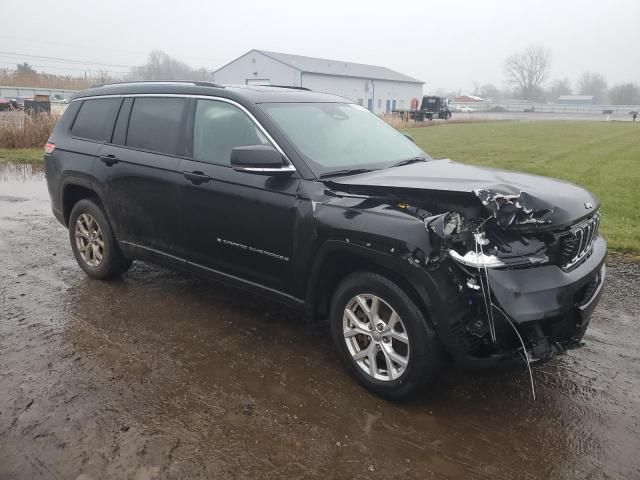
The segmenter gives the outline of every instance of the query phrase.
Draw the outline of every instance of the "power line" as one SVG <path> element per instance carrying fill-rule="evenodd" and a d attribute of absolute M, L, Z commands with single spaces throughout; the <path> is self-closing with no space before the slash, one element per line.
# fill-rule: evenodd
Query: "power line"
<path fill-rule="evenodd" d="M 38 59 L 42 59 L 57 62 L 66 62 L 75 64 L 96 65 L 115 67 L 128 68 L 132 68 L 135 66 L 129 65 L 113 64 L 98 62 L 68 59 L 57 57 L 53 57 L 27 54 L 14 52 L 0 51 L 0 55 L 1 54 L 19 57 L 24 57 Z"/>
<path fill-rule="evenodd" d="M 83 72 L 94 70 L 94 72 L 103 72 L 115 75 L 123 75 L 130 73 L 131 69 L 139 68 L 137 66 L 86 61 L 67 58 L 46 56 L 4 51 L 0 51 L 0 54 L 6 58 L 0 60 L 0 64 L 4 64 L 13 66 L 17 64 L 22 57 L 37 59 L 35 61 L 43 60 L 56 63 L 62 63 L 62 65 L 29 64 L 33 67 L 45 69 L 51 69 L 64 71 L 71 73 L 70 71 Z M 111 67 L 119 69 L 127 69 L 125 70 L 108 70 L 103 67 Z M 6 57 L 16 57 L 16 59 L 11 59 Z M 213 71 L 213 69 L 206 69 L 209 71 Z"/>
<path fill-rule="evenodd" d="M 129 71 L 118 71 L 108 70 L 96 68 L 77 68 L 65 66 L 43 65 L 29 64 L 31 67 L 47 69 L 53 69 L 67 71 L 71 70 L 75 71 L 86 72 L 93 70 L 93 72 L 105 72 L 119 75 L 129 73 Z M 8 61 L 0 60 L 0 64 L 7 65 L 3 68 L 15 67 L 15 63 Z"/>
<path fill-rule="evenodd" d="M 22 54 L 0 51 L 0 54 L 19 57 L 18 58 L 26 56 L 39 60 L 45 60 L 55 62 L 67 62 L 75 66 L 63 66 L 39 65 L 31 64 L 32 66 L 40 68 L 49 68 L 73 70 L 84 71 L 91 68 L 98 70 L 108 71 L 112 73 L 127 73 L 132 69 L 138 68 L 141 66 L 134 66 L 111 64 L 106 63 L 88 62 L 75 61 L 68 59 L 58 59 L 55 57 L 39 56 Z M 0 60 L 0 63 L 4 63 L 16 65 L 19 60 L 8 59 L 10 60 Z M 111 67 L 128 69 L 123 71 L 118 71 L 106 70 L 102 67 Z M 204 68 L 208 71 L 214 71 L 215 69 L 202 66 L 199 70 Z M 85 65 L 81 68 L 78 68 L 78 65 Z"/>
<path fill-rule="evenodd" d="M 52 45 L 71 47 L 75 49 L 89 49 L 94 50 L 100 48 L 102 48 L 95 44 L 89 44 L 83 41 L 82 44 L 74 43 L 45 40 L 40 40 L 31 38 L 27 38 L 10 35 L 0 34 L 0 38 L 12 39 L 17 41 L 24 42 Z M 150 52 L 116 49 L 110 47 L 109 52 L 117 52 L 136 55 L 146 55 Z"/>
<path fill-rule="evenodd" d="M 114 70 L 108 70 L 103 68 L 95 67 L 82 67 L 74 66 L 58 65 L 54 65 L 34 64 L 31 63 L 27 64 L 31 67 L 42 68 L 49 68 L 61 70 L 67 70 L 86 71 L 90 70 L 101 71 L 107 71 L 115 73 L 127 73 L 131 70 L 122 70 L 118 71 Z M 0 63 L 7 65 L 7 68 L 13 67 L 15 70 L 16 63 L 10 60 L 0 59 Z"/>
<path fill-rule="evenodd" d="M 0 34 L 0 38 L 4 38 L 17 40 L 23 42 L 40 43 L 40 44 L 64 46 L 83 49 L 90 48 L 94 50 L 104 48 L 95 44 L 88 44 L 83 41 L 81 45 L 74 43 L 54 41 L 46 40 L 47 41 L 14 36 L 10 35 Z M 180 55 L 176 58 L 196 59 L 199 61 L 204 61 L 214 63 L 225 63 L 230 59 L 227 57 L 216 57 L 192 55 Z M 132 50 L 115 49 L 110 47 L 109 50 L 112 52 L 118 52 L 130 55 L 148 55 L 149 52 L 136 51 Z"/>

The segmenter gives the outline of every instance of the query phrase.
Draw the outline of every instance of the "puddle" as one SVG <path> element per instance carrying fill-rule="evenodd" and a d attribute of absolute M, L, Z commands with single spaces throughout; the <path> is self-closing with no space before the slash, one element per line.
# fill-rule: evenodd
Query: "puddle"
<path fill-rule="evenodd" d="M 44 170 L 40 167 L 35 167 L 31 164 L 17 163 L 10 163 L 0 162 L 0 218 L 5 218 L 19 213 L 32 212 L 36 211 L 40 212 L 47 208 L 49 200 L 48 191 L 46 185 Z"/>
<path fill-rule="evenodd" d="M 0 182 L 4 182 L 8 183 L 13 182 L 22 183 L 43 181 L 45 177 L 44 171 L 42 167 L 35 167 L 31 164 L 7 162 L 0 162 Z"/>

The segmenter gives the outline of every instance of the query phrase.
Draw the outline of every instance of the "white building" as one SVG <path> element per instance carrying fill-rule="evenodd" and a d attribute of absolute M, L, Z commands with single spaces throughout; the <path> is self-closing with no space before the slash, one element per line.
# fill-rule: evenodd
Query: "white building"
<path fill-rule="evenodd" d="M 225 65 L 214 72 L 214 81 L 223 84 L 274 85 L 305 87 L 315 91 L 329 93 L 345 97 L 368 108 L 376 114 L 388 112 L 395 109 L 411 109 L 412 99 L 421 100 L 424 82 L 383 67 L 258 50 L 254 49 Z"/>

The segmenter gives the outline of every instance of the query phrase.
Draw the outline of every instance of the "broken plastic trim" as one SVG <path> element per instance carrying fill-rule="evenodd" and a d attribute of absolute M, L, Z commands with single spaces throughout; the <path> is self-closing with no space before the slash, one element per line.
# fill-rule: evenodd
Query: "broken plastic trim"
<path fill-rule="evenodd" d="M 447 237 L 455 233 L 459 233 L 462 223 L 462 218 L 460 214 L 456 212 L 448 212 L 446 213 L 430 217 L 424 219 L 425 226 L 436 234 L 438 237 L 443 238 Z"/>
<path fill-rule="evenodd" d="M 498 268 L 506 266 L 504 262 L 494 255 L 487 255 L 483 253 L 479 253 L 472 251 L 468 252 L 463 256 L 451 248 L 448 254 L 456 261 L 467 266 L 477 268 Z"/>

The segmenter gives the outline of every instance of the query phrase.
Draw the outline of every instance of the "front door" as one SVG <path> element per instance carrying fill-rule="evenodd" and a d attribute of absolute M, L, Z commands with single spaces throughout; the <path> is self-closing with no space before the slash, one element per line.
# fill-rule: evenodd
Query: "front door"
<path fill-rule="evenodd" d="M 373 112 L 373 98 L 369 98 L 368 101 L 368 110 L 372 112 Z"/>
<path fill-rule="evenodd" d="M 223 101 L 198 99 L 193 105 L 194 125 L 192 158 L 181 161 L 180 169 L 186 176 L 182 181 L 181 202 L 189 248 L 188 260 L 190 268 L 215 275 L 223 274 L 281 291 L 285 290 L 291 274 L 291 259 L 293 251 L 293 236 L 296 211 L 296 196 L 299 180 L 295 177 L 271 177 L 235 171 L 230 165 L 231 149 L 238 146 L 269 144 L 269 140 L 246 113 L 236 106 Z"/>
<path fill-rule="evenodd" d="M 386 113 L 390 113 L 391 109 L 391 103 L 389 99 L 387 99 L 386 102 Z"/>

